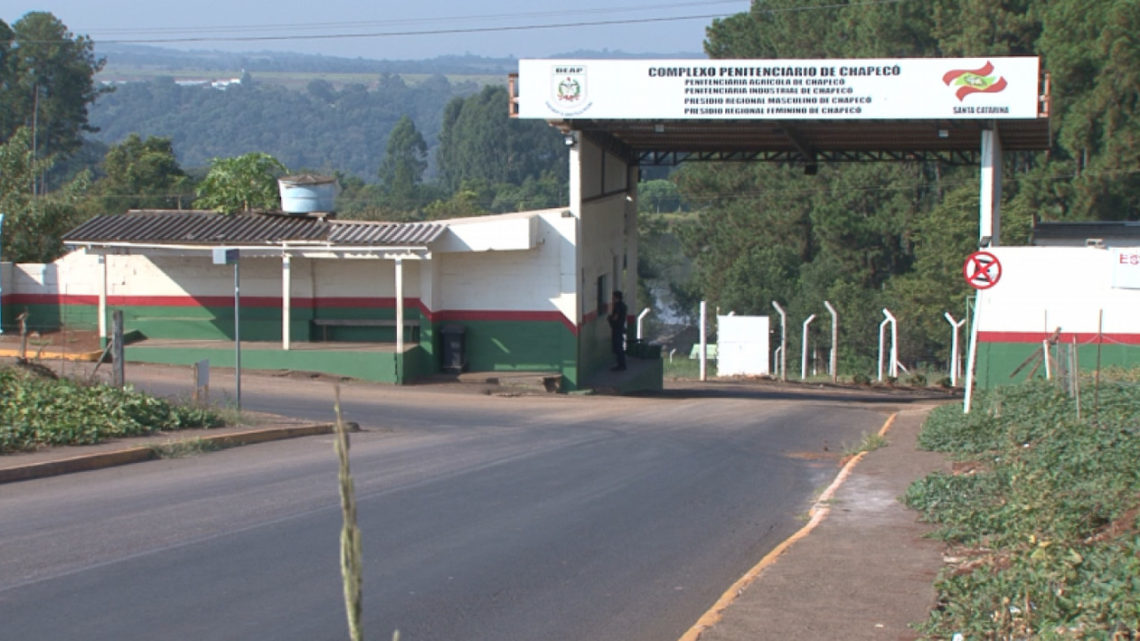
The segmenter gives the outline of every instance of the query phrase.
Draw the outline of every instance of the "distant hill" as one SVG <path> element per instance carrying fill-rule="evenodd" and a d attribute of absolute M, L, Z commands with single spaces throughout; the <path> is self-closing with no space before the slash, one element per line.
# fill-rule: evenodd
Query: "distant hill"
<path fill-rule="evenodd" d="M 115 87 L 115 91 L 99 97 L 90 109 L 90 123 L 99 129 L 89 138 L 105 146 L 118 143 L 132 133 L 170 138 L 179 160 L 187 170 L 206 166 L 211 158 L 236 156 L 252 151 L 269 152 L 292 169 L 339 171 L 373 182 L 392 127 L 404 115 L 410 116 L 432 152 L 437 147 L 444 107 L 453 99 L 474 95 L 486 85 L 505 84 L 509 73 L 518 71 L 517 59 L 469 56 L 443 56 L 427 60 L 377 60 L 275 52 L 237 53 L 213 51 L 185 51 L 149 46 L 96 44 L 96 53 L 108 62 L 96 80 Z M 632 55 L 614 51 L 574 51 L 555 57 L 585 59 L 658 57 L 663 58 L 698 57 L 694 54 Z M 432 178 L 436 170 L 433 152 L 426 177 Z"/>
<path fill-rule="evenodd" d="M 290 72 L 364 74 L 415 74 L 455 76 L 460 75 L 505 75 L 517 70 L 517 58 L 491 58 L 469 55 L 453 55 L 421 60 L 384 60 L 263 51 L 257 52 L 186 51 L 150 46 L 95 43 L 96 55 L 107 59 L 107 65 L 101 76 L 111 77 L 125 69 L 148 69 L 169 74 L 185 70 L 229 72 Z M 551 58 L 605 59 L 704 58 L 703 53 L 679 52 L 656 54 L 635 54 L 607 50 L 599 51 L 579 50 L 556 55 Z"/>

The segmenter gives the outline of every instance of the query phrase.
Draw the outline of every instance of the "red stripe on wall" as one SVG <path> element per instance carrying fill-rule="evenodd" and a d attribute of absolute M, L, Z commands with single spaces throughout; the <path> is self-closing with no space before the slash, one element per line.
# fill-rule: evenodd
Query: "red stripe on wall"
<path fill-rule="evenodd" d="M 124 307 L 135 306 L 172 307 L 232 307 L 234 300 L 234 296 L 116 296 L 108 295 L 107 300 L 107 305 Z M 241 296 L 241 307 L 260 308 L 281 308 L 281 299 L 277 297 L 267 297 Z"/>
<path fill-rule="evenodd" d="M 493 310 L 442 310 L 427 315 L 433 322 L 464 321 L 515 321 L 560 322 L 577 337 L 578 328 L 559 311 L 515 311 Z"/>
<path fill-rule="evenodd" d="M 31 304 L 54 305 L 98 305 L 98 296 L 88 295 L 44 294 L 18 293 L 16 294 L 4 294 L 3 301 L 8 304 Z"/>
<path fill-rule="evenodd" d="M 234 296 L 120 296 L 110 295 L 107 299 L 108 305 L 116 306 L 193 307 L 232 307 Z M 318 298 L 296 297 L 291 299 L 291 306 L 297 308 L 338 308 L 391 309 L 395 307 L 395 299 L 391 297 L 326 297 Z M 12 304 L 98 305 L 98 295 L 40 294 L 20 293 L 4 296 L 5 303 Z M 276 297 L 241 296 L 242 307 L 282 308 L 282 298 Z M 419 299 L 405 298 L 405 305 L 427 314 L 426 309 Z"/>
<path fill-rule="evenodd" d="M 1126 333 L 1106 333 L 1100 334 L 1089 332 L 1060 333 L 1059 341 L 1063 344 L 1072 343 L 1075 337 L 1077 344 L 1084 344 L 1102 342 L 1135 345 L 1140 345 L 1140 334 Z M 1039 343 L 1052 337 L 1054 332 L 978 331 L 978 342 L 991 343 Z"/>
<path fill-rule="evenodd" d="M 222 306 L 233 306 L 234 296 L 107 296 L 107 304 L 113 306 L 197 307 Z M 5 296 L 4 301 L 10 304 L 82 305 L 97 305 L 99 300 L 98 295 L 46 294 L 18 293 Z M 277 297 L 262 297 L 242 296 L 241 300 L 243 307 L 281 307 L 281 299 Z M 304 301 L 294 298 L 293 305 L 304 306 Z"/>

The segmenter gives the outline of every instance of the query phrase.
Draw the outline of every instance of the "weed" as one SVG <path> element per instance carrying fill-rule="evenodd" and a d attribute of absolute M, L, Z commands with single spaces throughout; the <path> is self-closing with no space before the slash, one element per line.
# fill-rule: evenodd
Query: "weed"
<path fill-rule="evenodd" d="M 179 440 L 149 446 L 156 457 L 166 459 L 183 458 L 223 449 L 223 445 L 216 441 L 207 439 L 195 438 L 197 439 Z"/>
<path fill-rule="evenodd" d="M 361 533 L 357 525 L 354 483 L 350 472 L 348 428 L 342 416 L 339 384 L 334 386 L 335 394 L 336 435 L 335 448 L 339 463 L 338 474 L 343 523 L 340 541 L 340 558 L 344 598 L 351 641 L 363 641 L 362 620 L 362 552 Z"/>
<path fill-rule="evenodd" d="M 853 456 L 863 452 L 868 452 L 876 450 L 886 446 L 888 442 L 886 438 L 877 432 L 869 432 L 863 434 L 859 442 L 852 446 L 845 447 L 844 452 L 845 456 Z"/>

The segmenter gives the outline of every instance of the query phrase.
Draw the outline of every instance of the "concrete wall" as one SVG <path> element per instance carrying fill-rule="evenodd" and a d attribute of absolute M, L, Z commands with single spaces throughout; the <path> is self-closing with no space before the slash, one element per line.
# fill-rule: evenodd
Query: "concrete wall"
<path fill-rule="evenodd" d="M 86 256 L 62 265 L 58 262 L 49 264 L 4 264 L 5 280 L 3 286 L 3 328 L 7 331 L 15 331 L 18 315 L 27 312 L 27 329 L 38 331 L 53 330 L 65 325 L 89 328 L 97 325 L 94 290 L 89 287 L 89 282 L 99 278 L 100 273 L 95 257 Z"/>
<path fill-rule="evenodd" d="M 577 162 L 582 178 L 578 206 L 581 227 L 579 249 L 579 282 L 581 308 L 580 331 L 580 366 L 585 377 L 610 365 L 613 359 L 610 349 L 610 331 L 606 318 L 609 311 L 610 294 L 615 288 L 623 291 L 630 314 L 634 316 L 639 308 L 636 298 L 637 270 L 636 166 L 632 166 L 583 137 L 571 155 L 571 162 Z"/>
<path fill-rule="evenodd" d="M 150 337 L 197 339 L 232 339 L 233 331 L 234 282 L 232 265 L 214 265 L 209 253 L 199 255 L 106 255 L 108 311 L 123 309 L 127 331 L 137 330 Z M 394 263 L 376 259 L 345 260 L 325 259 L 317 260 L 294 257 L 291 268 L 291 339 L 304 341 L 314 338 L 309 322 L 314 318 L 393 318 L 395 306 Z M 65 326 L 98 328 L 97 308 L 103 269 L 98 257 L 81 250 L 70 253 L 49 265 L 15 265 L 11 287 L 4 292 L 7 306 L 15 313 L 28 309 L 30 325 L 40 330 Z M 259 258 L 242 258 L 240 272 L 243 340 L 281 341 L 282 265 L 281 257 Z M 404 262 L 406 318 L 418 320 L 426 309 L 419 301 L 420 267 L 417 261 Z M 335 328 L 340 340 L 394 340 L 393 328 Z"/>
<path fill-rule="evenodd" d="M 570 389 L 577 385 L 577 294 L 573 280 L 577 239 L 577 219 L 562 209 L 449 222 L 449 232 L 432 247 L 431 312 L 437 331 L 448 325 L 461 325 L 465 333 L 467 362 L 470 370 L 533 370 L 562 372 Z"/>
<path fill-rule="evenodd" d="M 1060 329 L 1060 342 L 1067 345 L 1077 342 L 1081 369 L 1095 368 L 1098 355 L 1102 366 L 1140 366 L 1140 277 L 1131 272 L 1140 271 L 1140 248 L 1118 248 L 1114 249 L 1043 247 L 998 247 L 990 250 L 1001 262 L 1001 277 L 995 286 L 980 291 L 978 327 L 979 346 L 977 370 L 979 386 L 992 386 L 1023 380 L 1031 368 L 1025 367 L 1016 377 L 1009 377 L 1020 364 L 1042 348 L 1041 342 Z M 1037 375 L 1043 375 L 1043 368 L 1038 368 Z M 1138 256 L 1134 265 L 1130 256 Z M 1136 283 L 1133 287 L 1118 286 Z"/>

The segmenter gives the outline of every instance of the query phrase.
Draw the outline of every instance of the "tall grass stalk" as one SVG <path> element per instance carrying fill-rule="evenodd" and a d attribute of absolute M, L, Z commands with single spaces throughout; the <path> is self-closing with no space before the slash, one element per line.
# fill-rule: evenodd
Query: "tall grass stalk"
<path fill-rule="evenodd" d="M 351 641 L 363 641 L 362 618 L 362 553 L 361 534 L 357 524 L 354 485 L 350 470 L 348 454 L 349 448 L 348 431 L 342 416 L 339 385 L 335 385 L 336 440 L 335 447 L 339 462 L 338 476 L 343 520 L 343 526 L 340 539 L 340 560 L 347 619 Z"/>

